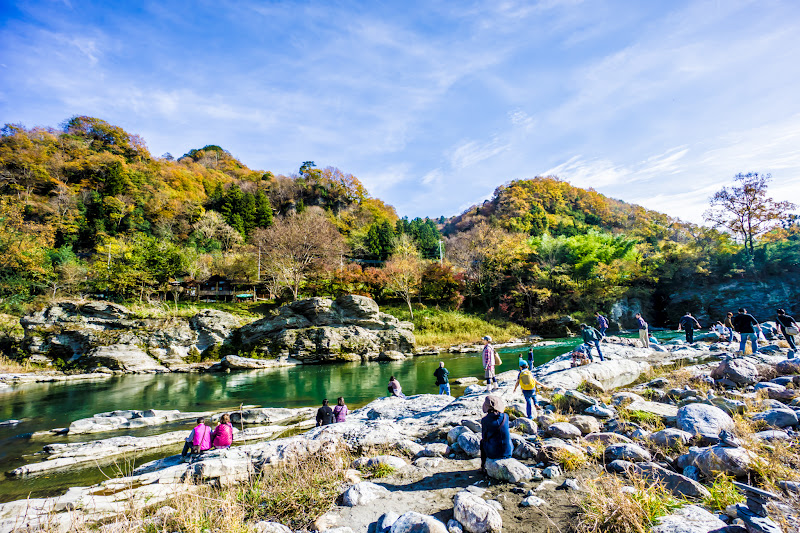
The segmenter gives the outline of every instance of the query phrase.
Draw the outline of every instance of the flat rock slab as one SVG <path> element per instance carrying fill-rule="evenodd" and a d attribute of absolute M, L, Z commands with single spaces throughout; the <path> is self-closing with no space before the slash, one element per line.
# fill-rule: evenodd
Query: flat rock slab
<path fill-rule="evenodd" d="M 640 411 L 661 417 L 666 423 L 675 423 L 678 413 L 678 409 L 676 406 L 662 403 L 643 400 L 635 400 L 624 407 L 630 411 Z"/>

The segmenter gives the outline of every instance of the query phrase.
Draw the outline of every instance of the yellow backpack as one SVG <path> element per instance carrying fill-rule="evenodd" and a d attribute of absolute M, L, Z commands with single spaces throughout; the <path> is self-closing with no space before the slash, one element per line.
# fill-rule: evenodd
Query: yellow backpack
<path fill-rule="evenodd" d="M 520 379 L 520 385 L 523 390 L 531 390 L 535 389 L 535 385 L 536 383 L 531 371 L 529 370 L 523 370 L 520 373 L 519 381 Z"/>

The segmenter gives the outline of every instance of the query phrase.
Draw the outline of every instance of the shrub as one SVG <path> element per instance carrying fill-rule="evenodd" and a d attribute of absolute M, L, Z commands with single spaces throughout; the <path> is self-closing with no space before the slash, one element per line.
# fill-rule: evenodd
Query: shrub
<path fill-rule="evenodd" d="M 629 479 L 633 491 L 623 491 L 623 483 L 617 476 L 599 478 L 588 483 L 588 495 L 580 504 L 581 509 L 577 527 L 578 533 L 646 533 L 654 525 L 657 518 L 669 514 L 686 503 L 677 499 L 659 483 L 653 483 L 635 475 Z"/>
<path fill-rule="evenodd" d="M 574 471 L 587 464 L 585 456 L 574 454 L 565 449 L 559 448 L 553 454 L 553 459 L 561 466 L 564 471 Z"/>

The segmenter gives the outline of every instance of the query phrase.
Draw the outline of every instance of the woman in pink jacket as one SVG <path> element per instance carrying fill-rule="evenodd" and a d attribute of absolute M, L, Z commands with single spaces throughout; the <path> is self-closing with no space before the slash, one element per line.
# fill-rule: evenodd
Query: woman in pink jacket
<path fill-rule="evenodd" d="M 489 335 L 483 337 L 484 347 L 482 356 L 484 369 L 485 369 L 486 391 L 488 392 L 499 387 L 495 374 L 495 351 L 491 343 L 493 341 Z"/>
<path fill-rule="evenodd" d="M 229 448 L 231 446 L 233 438 L 233 429 L 231 423 L 229 414 L 226 413 L 222 415 L 220 422 L 214 430 L 211 436 L 211 443 L 214 448 L 219 449 Z"/>

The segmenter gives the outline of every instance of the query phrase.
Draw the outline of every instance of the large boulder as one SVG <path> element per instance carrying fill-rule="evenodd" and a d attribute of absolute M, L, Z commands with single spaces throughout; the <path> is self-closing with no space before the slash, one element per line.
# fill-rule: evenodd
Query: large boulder
<path fill-rule="evenodd" d="M 232 314 L 217 310 L 211 309 L 204 309 L 190 319 L 191 328 L 196 331 L 197 335 L 196 347 L 201 352 L 212 346 L 226 342 L 240 325 L 239 319 Z"/>
<path fill-rule="evenodd" d="M 785 375 L 800 374 L 800 358 L 791 358 L 793 359 L 788 359 L 778 362 L 775 366 L 775 370 L 781 375 Z"/>
<path fill-rule="evenodd" d="M 715 379 L 727 379 L 741 385 L 749 385 L 759 382 L 759 371 L 755 364 L 742 357 L 737 359 L 729 359 L 720 363 L 711 373 L 711 377 Z"/>
<path fill-rule="evenodd" d="M 431 516 L 409 511 L 400 516 L 392 525 L 390 529 L 390 533 L 448 533 L 447 527 L 442 522 Z"/>
<path fill-rule="evenodd" d="M 581 430 L 572 424 L 565 422 L 556 422 L 547 427 L 547 433 L 552 436 L 562 439 L 579 439 L 582 435 Z"/>
<path fill-rule="evenodd" d="M 604 451 L 604 459 L 608 462 L 616 460 L 621 460 L 633 462 L 648 462 L 652 460 L 651 454 L 639 445 L 632 443 L 620 443 L 607 446 Z"/>
<path fill-rule="evenodd" d="M 734 421 L 729 415 L 719 408 L 714 406 L 696 403 L 683 406 L 677 411 L 677 424 L 680 429 L 694 435 L 699 435 L 705 438 L 716 439 L 722 430 L 732 431 L 734 428 Z"/>
<path fill-rule="evenodd" d="M 459 491 L 454 498 L 454 517 L 456 521 L 460 523 L 464 530 L 470 533 L 481 533 L 500 532 L 502 529 L 502 519 L 498 511 L 484 500 L 478 496 L 468 491 Z"/>
<path fill-rule="evenodd" d="M 569 418 L 569 423 L 576 427 L 581 431 L 582 435 L 599 432 L 601 429 L 601 424 L 594 416 L 576 415 Z"/>
<path fill-rule="evenodd" d="M 638 400 L 628 404 L 625 408 L 630 411 L 640 411 L 644 413 L 652 414 L 661 417 L 665 423 L 675 423 L 678 414 L 678 410 L 676 406 L 658 402 L 648 401 L 640 401 Z"/>
<path fill-rule="evenodd" d="M 481 438 L 477 435 L 473 433 L 466 433 L 466 432 L 459 435 L 457 439 L 457 443 L 458 445 L 464 453 L 472 457 L 480 457 L 480 444 Z"/>
<path fill-rule="evenodd" d="M 689 433 L 688 432 L 673 428 L 666 428 L 666 429 L 652 433 L 648 437 L 649 440 L 654 443 L 661 446 L 670 447 L 688 444 L 694 435 Z"/>
<path fill-rule="evenodd" d="M 241 370 L 260 369 L 299 365 L 302 362 L 290 358 L 282 359 L 263 359 L 249 358 L 232 355 L 226 355 L 221 362 L 222 366 L 234 370 Z"/>
<path fill-rule="evenodd" d="M 755 421 L 763 421 L 772 426 L 780 428 L 798 425 L 798 416 L 796 412 L 788 408 L 781 408 L 779 409 L 772 409 L 759 413 L 754 414 L 751 418 Z"/>
<path fill-rule="evenodd" d="M 698 506 L 692 505 L 688 505 L 677 510 L 673 513 L 669 515 L 663 516 L 657 519 L 657 525 L 651 529 L 652 533 L 706 533 L 726 527 L 727 524 L 721 520 L 715 515 L 704 509 Z"/>
<path fill-rule="evenodd" d="M 353 507 L 367 504 L 379 499 L 390 495 L 390 491 L 384 487 L 370 482 L 363 481 L 348 488 L 341 496 L 341 501 L 344 506 Z"/>
<path fill-rule="evenodd" d="M 513 483 L 520 483 L 528 481 L 532 478 L 532 472 L 529 468 L 517 460 L 512 458 L 505 459 L 487 459 L 485 466 L 488 475 L 492 478 Z"/>
<path fill-rule="evenodd" d="M 160 364 L 146 353 L 137 344 L 115 344 L 106 346 L 99 346 L 91 350 L 85 357 L 87 360 L 94 361 L 102 365 L 115 370 L 122 370 L 126 372 L 135 373 L 168 372 L 168 369 Z"/>
<path fill-rule="evenodd" d="M 632 464 L 631 470 L 642 477 L 652 482 L 659 483 L 672 492 L 675 497 L 682 498 L 704 498 L 710 495 L 709 491 L 698 482 L 678 473 L 666 469 L 655 463 L 649 462 Z"/>
<path fill-rule="evenodd" d="M 716 445 L 708 448 L 702 449 L 694 455 L 692 463 L 707 477 L 712 478 L 720 474 L 730 475 L 735 477 L 747 474 L 751 462 L 755 459 L 755 455 L 744 448 L 735 448 Z"/>

